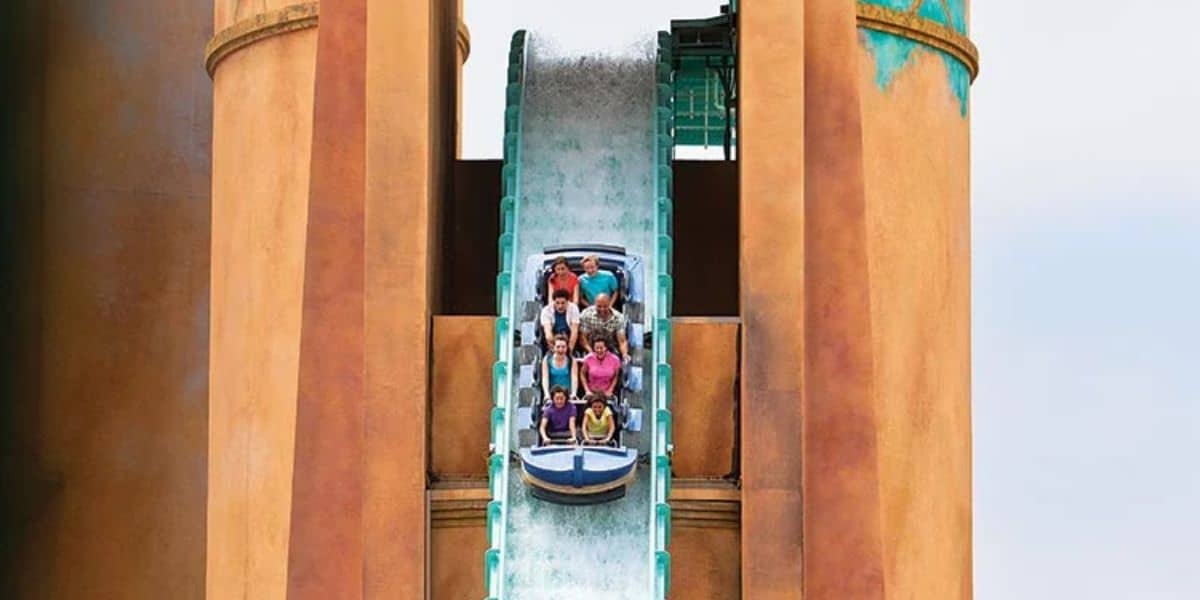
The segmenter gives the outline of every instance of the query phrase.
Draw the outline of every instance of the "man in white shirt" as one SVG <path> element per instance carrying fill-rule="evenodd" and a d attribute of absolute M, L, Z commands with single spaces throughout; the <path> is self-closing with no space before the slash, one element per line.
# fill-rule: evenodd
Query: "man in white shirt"
<path fill-rule="evenodd" d="M 568 337 L 568 349 L 574 349 L 577 342 L 580 320 L 580 312 L 578 306 L 570 301 L 572 295 L 565 289 L 558 289 L 552 294 L 553 302 L 542 309 L 540 316 L 540 321 L 546 342 L 553 340 L 555 335 L 561 333 Z"/>

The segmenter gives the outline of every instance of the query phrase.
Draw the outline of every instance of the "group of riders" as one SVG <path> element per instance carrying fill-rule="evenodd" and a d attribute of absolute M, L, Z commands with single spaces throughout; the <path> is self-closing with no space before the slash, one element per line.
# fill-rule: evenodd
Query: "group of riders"
<path fill-rule="evenodd" d="M 542 360 L 540 381 L 543 395 L 548 401 L 542 409 L 538 430 L 542 444 L 614 445 L 617 426 L 611 406 L 621 379 L 622 367 L 630 361 L 626 317 L 613 306 L 621 301 L 620 283 L 614 274 L 600 268 L 600 259 L 594 255 L 582 259 L 583 275 L 573 274 L 565 257 L 557 257 L 547 282 L 549 302 L 541 310 L 539 321 L 549 351 Z"/>

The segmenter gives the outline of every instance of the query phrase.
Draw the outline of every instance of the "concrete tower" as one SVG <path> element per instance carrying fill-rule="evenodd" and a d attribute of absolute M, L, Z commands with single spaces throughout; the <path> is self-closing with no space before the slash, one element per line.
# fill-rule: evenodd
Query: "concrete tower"
<path fill-rule="evenodd" d="M 24 153 L 30 162 L 27 202 L 7 208 L 25 227 L 12 246 L 31 256 L 12 281 L 30 291 L 18 309 L 36 323 L 13 338 L 30 359 L 12 386 L 31 401 L 17 416 L 23 487 L 18 594 L 28 598 L 482 598 L 495 297 L 476 289 L 495 278 L 500 162 L 457 160 L 460 70 L 471 46 L 459 0 L 193 0 L 165 5 L 120 1 L 103 10 L 86 1 L 62 0 L 26 9 L 40 54 Z M 674 477 L 671 598 L 821 599 L 971 598 L 969 87 L 979 65 L 967 32 L 967 0 L 754 0 L 737 5 L 737 161 L 675 163 Z"/>

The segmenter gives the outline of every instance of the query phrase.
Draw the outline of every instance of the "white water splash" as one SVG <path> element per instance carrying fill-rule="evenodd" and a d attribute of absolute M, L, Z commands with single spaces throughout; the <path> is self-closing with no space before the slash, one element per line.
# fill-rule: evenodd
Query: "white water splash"
<path fill-rule="evenodd" d="M 516 233 L 517 265 L 552 243 L 615 243 L 645 258 L 647 275 L 654 273 L 655 214 L 654 165 L 655 37 L 645 34 L 635 43 L 584 53 L 575 50 L 578 40 L 566 45 L 535 31 L 529 35 L 522 120 L 521 187 Z M 592 600 L 644 600 L 652 586 L 649 472 L 643 468 L 623 499 L 595 506 L 561 506 L 534 499 L 516 474 L 510 478 L 505 541 L 506 600 L 585 598 Z"/>

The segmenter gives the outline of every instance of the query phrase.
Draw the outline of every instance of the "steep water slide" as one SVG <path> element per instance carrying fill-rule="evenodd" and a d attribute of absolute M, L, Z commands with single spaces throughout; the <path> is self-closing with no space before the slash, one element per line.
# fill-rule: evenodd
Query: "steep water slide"
<path fill-rule="evenodd" d="M 519 30 L 513 37 L 509 64 L 505 132 L 496 339 L 489 480 L 492 499 L 486 512 L 489 547 L 484 559 L 488 600 L 521 600 L 580 597 L 601 600 L 665 599 L 669 577 L 669 505 L 671 430 L 670 310 L 671 306 L 671 79 L 669 34 L 662 33 L 621 55 L 566 55 L 551 42 Z M 536 279 L 524 276 L 527 259 L 559 244 L 612 245 L 643 258 L 643 303 L 629 311 L 645 341 L 633 354 L 632 368 L 638 371 L 640 426 L 626 434 L 623 442 L 642 456 L 635 477 L 620 500 L 581 506 L 557 504 L 535 498 L 520 476 L 521 466 L 512 459 L 529 424 L 530 394 L 524 394 L 538 354 L 528 302 L 535 297 Z"/>

